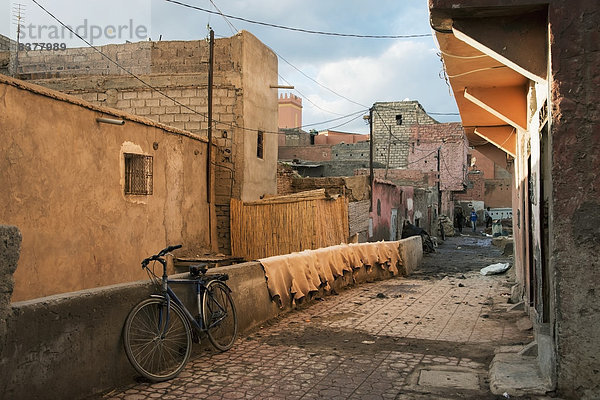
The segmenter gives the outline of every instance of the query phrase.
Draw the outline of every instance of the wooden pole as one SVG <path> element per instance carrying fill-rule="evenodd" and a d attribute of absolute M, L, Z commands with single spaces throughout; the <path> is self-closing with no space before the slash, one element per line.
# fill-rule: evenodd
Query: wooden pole
<path fill-rule="evenodd" d="M 212 126 L 213 122 L 212 118 L 213 98 L 213 75 L 214 53 L 214 31 L 210 28 L 209 45 L 209 60 L 208 83 L 208 134 L 207 132 L 208 140 L 207 163 L 207 202 L 211 204 L 211 199 L 212 189 L 211 185 L 212 161 Z"/>

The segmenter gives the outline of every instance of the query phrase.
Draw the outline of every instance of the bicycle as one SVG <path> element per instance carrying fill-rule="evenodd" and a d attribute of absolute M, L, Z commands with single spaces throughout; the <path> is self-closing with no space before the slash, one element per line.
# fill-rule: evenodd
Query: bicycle
<path fill-rule="evenodd" d="M 179 245 L 166 247 L 157 254 L 144 259 L 141 263 L 152 282 L 160 288 L 160 294 L 155 294 L 137 304 L 130 312 L 124 325 L 123 338 L 126 355 L 134 368 L 144 377 L 151 381 L 160 382 L 174 378 L 183 370 L 191 354 L 192 340 L 199 342 L 201 334 L 205 333 L 214 347 L 221 351 L 226 351 L 232 347 L 237 335 L 237 315 L 230 288 L 223 282 L 229 279 L 227 274 L 206 274 L 207 267 L 202 265 L 190 265 L 190 279 L 169 279 L 167 275 L 167 262 L 163 256 L 183 246 Z M 169 286 L 175 284 L 195 285 L 195 296 L 198 307 L 198 314 L 194 317 Z M 162 276 L 158 276 L 153 270 L 157 262 L 162 265 Z"/>

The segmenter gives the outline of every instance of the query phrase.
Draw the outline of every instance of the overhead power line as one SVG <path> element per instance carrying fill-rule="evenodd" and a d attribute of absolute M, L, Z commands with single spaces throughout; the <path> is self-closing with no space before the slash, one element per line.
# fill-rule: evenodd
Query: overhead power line
<path fill-rule="evenodd" d="M 223 16 L 229 18 L 249 23 L 275 28 L 311 34 L 315 34 L 328 36 L 375 39 L 403 39 L 412 38 L 431 37 L 432 33 L 422 34 L 396 35 L 371 35 L 355 34 L 331 32 L 313 30 L 286 26 L 258 21 L 226 14 L 199 7 L 174 0 L 164 0 L 167 2 L 175 4 L 184 7 L 212 14 L 218 14 Z"/>
<path fill-rule="evenodd" d="M 181 103 L 172 97 L 161 91 L 148 83 L 121 65 L 116 61 L 102 52 L 101 50 L 89 42 L 70 27 L 64 23 L 54 15 L 35 0 L 31 1 L 39 7 L 62 26 L 81 40 L 109 61 L 129 75 L 150 89 L 159 93 L 176 104 L 201 116 L 206 120 L 207 116 L 193 109 L 188 106 Z"/>
<path fill-rule="evenodd" d="M 323 88 L 327 90 L 337 96 L 347 101 L 359 106 L 363 107 L 368 108 L 367 106 L 359 103 L 345 96 L 338 93 L 332 89 L 322 84 L 315 79 L 311 77 L 292 64 L 282 56 L 276 52 L 275 53 L 276 55 L 285 62 L 293 68 L 304 76 L 318 85 Z"/>
<path fill-rule="evenodd" d="M 206 120 L 206 115 L 178 101 L 174 98 L 168 95 L 159 89 L 153 86 L 132 72 L 104 53 L 98 47 L 93 45 L 63 22 L 57 17 L 35 0 L 31 0 L 34 3 L 62 26 L 106 59 L 130 76 L 137 80 L 145 86 L 172 101 L 176 104 L 192 112 L 201 116 Z M 304 127 L 320 125 L 346 118 L 355 117 L 348 121 L 328 129 L 333 129 L 347 124 L 359 118 L 366 110 L 359 110 L 346 115 L 337 114 L 341 117 L 302 126 Z M 243 127 L 231 122 L 226 122 L 214 119 L 212 122 L 224 125 L 248 131 L 256 132 L 261 131 L 265 134 L 279 134 L 279 131 L 267 131 Z M 333 93 L 356 104 L 360 104 L 352 101 L 337 93 L 330 89 L 325 87 Z M 310 99 L 299 92 L 301 96 L 310 102 Z M 287 82 L 284 78 L 280 76 L 283 80 Z M 317 108 L 321 108 L 313 103 Z M 323 111 L 332 112 L 322 109 Z"/>
<path fill-rule="evenodd" d="M 362 115 L 358 115 L 353 118 L 347 121 L 335 126 L 329 128 L 327 129 L 332 130 L 348 124 L 351 122 L 352 122 L 357 119 L 362 117 Z"/>
<path fill-rule="evenodd" d="M 347 115 L 336 118 L 321 122 L 308 124 L 302 126 L 301 128 L 312 127 L 310 126 L 320 125 L 331 122 L 333 122 L 346 118 L 352 117 L 357 115 L 357 114 L 361 115 L 367 112 L 369 110 L 367 109 L 363 110 L 362 110 L 351 113 Z"/>

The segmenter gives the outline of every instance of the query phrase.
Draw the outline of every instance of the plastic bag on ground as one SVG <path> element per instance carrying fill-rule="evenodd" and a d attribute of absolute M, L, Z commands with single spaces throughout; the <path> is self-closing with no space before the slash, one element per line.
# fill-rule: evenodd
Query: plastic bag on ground
<path fill-rule="evenodd" d="M 509 263 L 495 263 L 497 264 L 492 264 L 485 267 L 480 270 L 480 274 L 483 275 L 488 275 L 501 274 L 507 271 L 510 267 Z"/>

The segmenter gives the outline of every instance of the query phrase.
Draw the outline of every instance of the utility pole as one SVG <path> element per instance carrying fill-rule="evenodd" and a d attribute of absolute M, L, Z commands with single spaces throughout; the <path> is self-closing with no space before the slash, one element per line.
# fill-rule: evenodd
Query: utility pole
<path fill-rule="evenodd" d="M 208 81 L 208 129 L 207 134 L 208 138 L 207 161 L 207 201 L 210 205 L 212 190 L 211 184 L 212 164 L 212 130 L 213 120 L 212 116 L 213 108 L 213 79 L 214 57 L 214 31 L 209 27 L 209 58 Z"/>
<path fill-rule="evenodd" d="M 206 184 L 207 190 L 208 216 L 209 227 L 208 231 L 209 235 L 209 243 L 212 251 L 213 242 L 212 239 L 212 213 L 215 206 L 211 206 L 212 200 L 212 176 L 213 172 L 212 163 L 212 130 L 213 120 L 212 116 L 213 106 L 213 80 L 214 58 L 214 31 L 209 27 L 209 59 L 208 82 L 208 122 L 207 137 L 208 141 L 207 146 L 207 164 L 206 168 L 207 174 Z"/>

